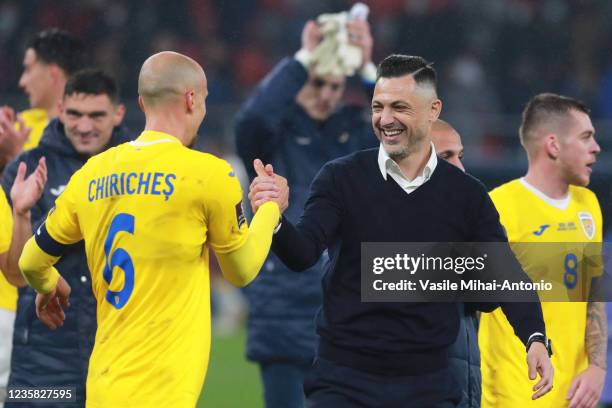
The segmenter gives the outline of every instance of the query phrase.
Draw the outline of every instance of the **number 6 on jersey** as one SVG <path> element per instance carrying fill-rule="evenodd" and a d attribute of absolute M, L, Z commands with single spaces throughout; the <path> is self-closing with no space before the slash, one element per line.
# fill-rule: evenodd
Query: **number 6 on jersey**
<path fill-rule="evenodd" d="M 128 301 L 134 289 L 134 268 L 132 260 L 127 251 L 122 248 L 117 248 L 111 254 L 110 252 L 116 235 L 121 232 L 126 232 L 133 235 L 134 229 L 135 219 L 133 215 L 125 213 L 121 213 L 116 215 L 112 220 L 104 246 L 105 256 L 105 265 L 103 273 L 104 279 L 110 287 L 113 277 L 113 268 L 120 267 L 124 274 L 124 287 L 119 291 L 107 290 L 105 298 L 111 305 L 117 309 L 121 309 Z"/>

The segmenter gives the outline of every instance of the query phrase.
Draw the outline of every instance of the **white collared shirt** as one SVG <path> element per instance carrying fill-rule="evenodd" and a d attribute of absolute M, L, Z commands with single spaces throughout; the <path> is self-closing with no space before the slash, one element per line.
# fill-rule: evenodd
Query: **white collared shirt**
<path fill-rule="evenodd" d="M 387 180 L 387 175 L 391 176 L 396 182 L 408 195 L 429 180 L 437 165 L 438 161 L 434 145 L 431 142 L 431 153 L 422 173 L 412 180 L 408 180 L 402 172 L 398 164 L 392 159 L 389 156 L 381 144 L 379 148 L 378 159 L 379 168 L 384 179 Z"/>

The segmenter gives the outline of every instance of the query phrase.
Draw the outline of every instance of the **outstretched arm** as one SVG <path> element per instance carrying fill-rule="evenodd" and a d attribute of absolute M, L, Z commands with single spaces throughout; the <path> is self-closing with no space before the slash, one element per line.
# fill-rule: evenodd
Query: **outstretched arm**
<path fill-rule="evenodd" d="M 295 271 L 303 271 L 316 263 L 324 250 L 332 241 L 340 224 L 342 209 L 340 194 L 334 180 L 333 166 L 329 164 L 323 167 L 312 183 L 310 196 L 305 205 L 304 211 L 299 221 L 295 226 L 285 218 L 283 218 L 278 232 L 274 237 L 272 245 L 273 250 L 286 266 Z M 256 179 L 252 185 L 249 196 L 254 209 L 263 195 L 271 193 L 265 183 L 260 182 Z"/>
<path fill-rule="evenodd" d="M 216 251 L 216 255 L 223 274 L 226 279 L 236 286 L 241 287 L 245 286 L 257 276 L 269 252 L 272 239 L 273 232 L 278 223 L 281 211 L 288 207 L 288 189 L 286 180 L 279 176 L 274 175 L 272 165 L 265 166 L 259 159 L 254 164 L 254 169 L 260 182 L 270 190 L 260 196 L 260 202 L 253 208 L 254 216 L 248 231 L 247 237 L 244 243 L 238 248 L 228 252 L 222 251 Z"/>
<path fill-rule="evenodd" d="M 234 285 L 238 287 L 243 287 L 250 283 L 257 275 L 261 268 L 268 254 L 271 244 L 273 231 L 278 222 L 280 213 L 278 205 L 273 202 L 267 202 L 260 207 L 255 215 L 249 228 L 249 233 L 246 242 L 237 250 L 227 253 L 217 253 L 216 255 L 224 277 Z"/>

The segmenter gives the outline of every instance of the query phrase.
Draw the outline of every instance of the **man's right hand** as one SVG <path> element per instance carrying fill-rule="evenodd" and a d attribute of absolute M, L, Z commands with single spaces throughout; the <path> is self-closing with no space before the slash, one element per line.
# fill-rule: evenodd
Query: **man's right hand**
<path fill-rule="evenodd" d="M 266 202 L 273 201 L 277 203 L 282 214 L 288 206 L 289 189 L 287 179 L 274 173 L 271 163 L 264 166 L 260 159 L 254 159 L 254 166 L 257 176 L 251 183 L 248 196 L 251 203 L 253 214 L 255 214 L 258 208 Z"/>
<path fill-rule="evenodd" d="M 25 176 L 27 169 L 25 162 L 20 162 L 18 169 L 13 185 L 10 192 L 10 196 L 13 204 L 13 210 L 17 215 L 26 215 L 41 197 L 47 180 L 47 172 L 46 161 L 43 156 L 39 161 L 38 165 L 34 172 L 26 178 Z"/>
<path fill-rule="evenodd" d="M 536 380 L 538 373 L 540 377 L 540 381 L 533 387 L 534 394 L 532 396 L 532 400 L 539 398 L 549 392 L 553 386 L 553 367 L 550 360 L 546 346 L 540 342 L 533 342 L 530 346 L 527 355 L 528 373 L 530 381 Z"/>

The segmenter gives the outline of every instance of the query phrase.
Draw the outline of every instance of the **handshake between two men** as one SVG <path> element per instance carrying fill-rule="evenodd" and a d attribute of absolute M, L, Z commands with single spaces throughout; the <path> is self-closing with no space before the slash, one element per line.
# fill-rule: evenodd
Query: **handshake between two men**
<path fill-rule="evenodd" d="M 253 214 L 255 214 L 259 207 L 268 201 L 272 201 L 278 204 L 281 214 L 288 208 L 289 190 L 287 179 L 275 173 L 271 164 L 264 165 L 260 159 L 255 159 L 253 165 L 257 175 L 251 183 L 248 196 L 250 201 Z"/>

